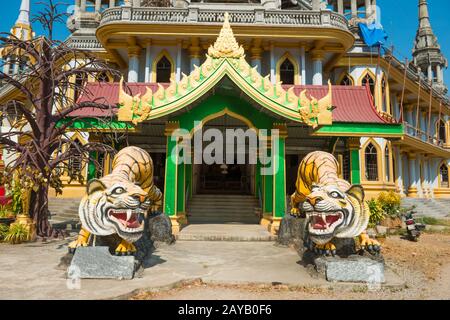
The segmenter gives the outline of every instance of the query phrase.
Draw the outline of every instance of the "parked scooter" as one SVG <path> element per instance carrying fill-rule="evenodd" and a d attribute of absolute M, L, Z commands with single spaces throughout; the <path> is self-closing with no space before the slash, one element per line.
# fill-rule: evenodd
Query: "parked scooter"
<path fill-rule="evenodd" d="M 425 225 L 420 223 L 416 223 L 413 216 L 413 215 L 417 213 L 413 210 L 410 210 L 409 212 L 405 214 L 405 220 L 407 232 L 407 239 L 411 241 L 417 241 L 421 234 L 421 230 L 422 232 L 425 228 Z"/>

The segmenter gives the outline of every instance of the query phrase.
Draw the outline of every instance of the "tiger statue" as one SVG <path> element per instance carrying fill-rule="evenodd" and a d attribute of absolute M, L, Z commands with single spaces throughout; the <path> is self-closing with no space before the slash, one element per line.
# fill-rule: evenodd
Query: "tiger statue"
<path fill-rule="evenodd" d="M 376 241 L 369 238 L 365 231 L 368 225 L 370 213 L 368 207 L 364 202 L 364 191 L 361 185 L 351 185 L 346 181 L 338 177 L 338 162 L 332 154 L 320 151 L 309 153 L 299 165 L 295 191 L 291 197 L 291 215 L 295 217 L 306 216 L 308 238 L 314 252 L 323 255 L 336 255 L 336 246 L 330 241 L 334 238 L 347 238 L 360 237 L 360 246 L 372 253 L 377 255 L 380 250 L 380 244 Z"/>
<path fill-rule="evenodd" d="M 162 202 L 162 193 L 153 182 L 153 161 L 149 154 L 144 150 L 137 147 L 126 147 L 116 154 L 113 160 L 111 173 L 99 179 L 90 180 L 87 185 L 87 192 L 80 202 L 79 215 L 82 227 L 77 239 L 69 244 L 69 252 L 74 252 L 77 247 L 88 246 L 90 235 L 105 236 L 116 234 L 120 237 L 121 242 L 115 249 L 116 255 L 130 255 L 136 253 L 136 248 L 133 243 L 140 239 L 144 231 L 144 218 L 149 210 L 157 211 Z"/>

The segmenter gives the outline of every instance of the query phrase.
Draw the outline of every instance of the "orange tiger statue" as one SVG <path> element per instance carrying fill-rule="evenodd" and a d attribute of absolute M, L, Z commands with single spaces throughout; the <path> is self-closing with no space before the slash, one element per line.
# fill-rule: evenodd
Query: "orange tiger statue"
<path fill-rule="evenodd" d="M 332 242 L 333 238 L 347 238 L 360 237 L 360 246 L 373 253 L 378 253 L 381 245 L 376 241 L 369 238 L 365 231 L 369 221 L 370 211 L 364 200 L 364 191 L 361 185 L 353 185 L 338 177 L 338 162 L 333 155 L 322 151 L 309 153 L 299 165 L 295 192 L 291 197 L 291 215 L 299 218 L 302 214 L 306 215 L 308 238 L 312 241 L 316 253 L 328 255 L 336 254 L 336 247 Z"/>
<path fill-rule="evenodd" d="M 82 227 L 77 239 L 69 244 L 69 251 L 74 252 L 77 247 L 88 246 L 90 235 L 105 236 L 116 234 L 122 239 L 115 251 L 117 255 L 129 255 L 135 252 L 137 248 L 133 245 L 144 233 L 144 218 L 150 210 L 155 211 L 162 205 L 162 193 L 153 183 L 153 164 L 152 159 L 146 151 L 137 147 L 125 147 L 114 157 L 112 165 L 112 173 L 101 178 L 89 181 L 87 185 L 87 194 L 82 198 L 79 208 L 79 215 Z"/>

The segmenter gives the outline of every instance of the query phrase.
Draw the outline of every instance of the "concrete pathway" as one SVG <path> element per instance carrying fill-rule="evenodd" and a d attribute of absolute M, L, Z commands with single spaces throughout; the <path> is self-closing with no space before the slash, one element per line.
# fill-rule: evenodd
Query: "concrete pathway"
<path fill-rule="evenodd" d="M 180 233 L 176 236 L 178 240 L 225 241 L 275 241 L 277 237 L 269 233 L 266 228 L 258 224 L 190 224 L 183 228 Z"/>
<path fill-rule="evenodd" d="M 157 249 L 149 260 L 141 277 L 130 280 L 105 280 L 85 279 L 81 280 L 80 289 L 68 289 L 64 271 L 56 268 L 60 259 L 67 251 L 67 241 L 58 241 L 48 244 L 37 243 L 12 246 L 0 243 L 0 299 L 106 299 L 125 295 L 137 289 L 169 288 L 184 280 L 201 279 L 205 282 L 241 284 L 248 283 L 280 283 L 288 285 L 317 286 L 331 286 L 326 280 L 312 278 L 300 262 L 299 256 L 293 249 L 276 247 L 272 242 L 225 242 L 179 241 L 171 246 L 164 245 Z M 403 286 L 402 282 L 390 272 L 386 274 L 388 285 Z"/>

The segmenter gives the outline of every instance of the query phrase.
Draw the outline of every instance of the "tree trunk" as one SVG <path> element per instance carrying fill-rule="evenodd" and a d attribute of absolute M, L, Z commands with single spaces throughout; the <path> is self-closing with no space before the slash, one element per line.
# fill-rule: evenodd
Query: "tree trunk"
<path fill-rule="evenodd" d="M 50 215 L 48 207 L 48 196 L 49 188 L 48 184 L 46 184 L 41 186 L 37 192 L 32 191 L 31 195 L 30 210 L 30 216 L 36 224 L 36 228 L 37 236 L 43 238 L 54 237 L 58 236 L 58 232 L 53 229 L 49 221 Z"/>

